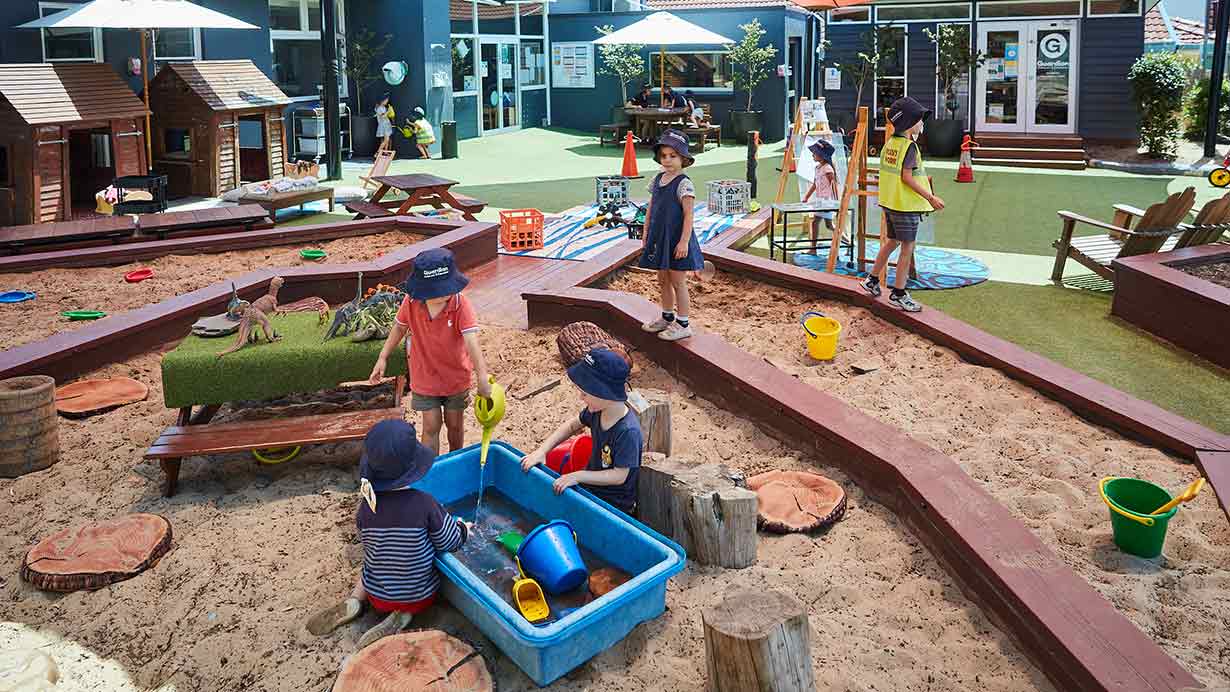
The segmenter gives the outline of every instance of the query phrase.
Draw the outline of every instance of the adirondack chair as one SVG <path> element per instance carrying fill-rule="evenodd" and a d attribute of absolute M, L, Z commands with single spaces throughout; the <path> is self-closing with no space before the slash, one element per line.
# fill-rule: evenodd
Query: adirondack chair
<path fill-rule="evenodd" d="M 1161 250 L 1164 251 L 1220 242 L 1230 242 L 1223 240 L 1224 233 L 1230 230 L 1230 191 L 1220 198 L 1208 201 L 1199 211 L 1192 222 L 1180 225 L 1183 230 L 1177 239 L 1168 239 Z M 1144 211 L 1126 204 L 1116 204 L 1114 208 L 1115 212 L 1115 220 L 1111 222 L 1116 226 L 1130 228 L 1131 224 L 1144 215 Z"/>
<path fill-rule="evenodd" d="M 1189 186 L 1184 192 L 1171 194 L 1165 201 L 1150 206 L 1140 218 L 1135 230 L 1091 219 L 1069 211 L 1059 211 L 1058 215 L 1064 220 L 1061 235 L 1053 244 L 1057 252 L 1051 279 L 1057 283 L 1061 282 L 1066 261 L 1070 257 L 1109 281 L 1114 281 L 1114 274 L 1110 264 L 1116 258 L 1159 252 L 1170 237 L 1183 231 L 1182 222 L 1194 205 L 1195 189 Z M 1077 222 L 1107 231 L 1105 235 L 1073 237 Z"/>
<path fill-rule="evenodd" d="M 366 176 L 359 176 L 363 189 L 368 192 L 373 192 L 380 187 L 379 183 L 372 179 L 376 177 L 387 175 L 395 154 L 392 149 L 379 150 L 375 155 L 371 169 Z"/>

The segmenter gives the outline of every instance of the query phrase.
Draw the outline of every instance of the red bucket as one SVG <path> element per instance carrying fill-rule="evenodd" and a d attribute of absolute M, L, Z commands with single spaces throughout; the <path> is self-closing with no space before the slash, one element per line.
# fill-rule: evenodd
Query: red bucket
<path fill-rule="evenodd" d="M 592 450 L 592 438 L 588 435 L 581 435 L 566 440 L 548 453 L 546 460 L 547 466 L 561 475 L 583 470 L 587 467 Z"/>

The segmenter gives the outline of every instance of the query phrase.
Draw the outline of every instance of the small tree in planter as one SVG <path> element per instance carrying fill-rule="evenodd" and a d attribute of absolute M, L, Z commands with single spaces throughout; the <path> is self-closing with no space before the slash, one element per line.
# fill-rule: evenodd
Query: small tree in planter
<path fill-rule="evenodd" d="M 1179 130 L 1177 116 L 1180 110 L 1188 80 L 1188 75 L 1183 59 L 1172 53 L 1147 53 L 1137 60 L 1129 70 L 1128 77 L 1140 117 L 1140 138 L 1148 156 L 1159 158 L 1169 158 L 1175 155 Z"/>
<path fill-rule="evenodd" d="M 376 129 L 374 116 L 364 111 L 362 105 L 362 95 L 366 87 L 381 78 L 379 71 L 372 71 L 378 55 L 382 55 L 393 37 L 390 33 L 379 38 L 371 31 L 365 28 L 351 34 L 348 44 L 347 56 L 343 68 L 352 85 L 355 104 L 352 136 L 355 153 L 362 155 L 368 155 L 374 152 L 376 145 L 375 133 Z"/>
<path fill-rule="evenodd" d="M 732 118 L 737 142 L 746 143 L 748 131 L 760 129 L 760 111 L 751 111 L 755 88 L 768 77 L 770 66 L 778 50 L 772 46 L 762 46 L 760 43 L 766 32 L 757 18 L 750 23 L 739 26 L 744 33 L 742 40 L 731 48 L 728 56 L 734 68 L 733 77 L 733 86 L 736 91 L 745 91 L 747 95 L 746 111 L 731 111 Z"/>
<path fill-rule="evenodd" d="M 627 89 L 627 84 L 646 73 L 646 63 L 642 55 L 643 45 L 633 44 L 613 44 L 611 45 L 599 45 L 599 54 L 602 61 L 597 74 L 613 76 L 618 79 L 621 90 L 621 106 L 628 102 Z M 604 36 L 610 34 L 615 30 L 612 24 L 594 28 L 600 34 Z"/>
<path fill-rule="evenodd" d="M 930 153 L 939 156 L 953 156 L 957 154 L 964 129 L 964 123 L 956 118 L 960 105 L 957 95 L 957 87 L 962 77 L 967 77 L 971 69 L 981 65 L 985 58 L 981 51 L 970 47 L 969 25 L 939 25 L 936 31 L 924 27 L 924 32 L 937 47 L 937 77 L 944 90 L 944 107 L 950 115 L 947 119 L 938 119 L 926 128 L 926 141 Z"/>

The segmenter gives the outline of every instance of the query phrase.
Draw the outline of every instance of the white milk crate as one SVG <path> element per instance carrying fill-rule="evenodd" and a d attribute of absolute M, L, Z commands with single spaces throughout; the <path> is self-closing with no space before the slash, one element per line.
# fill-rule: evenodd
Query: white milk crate
<path fill-rule="evenodd" d="M 624 204 L 628 199 L 629 179 L 623 176 L 599 176 L 595 178 L 596 192 L 595 203 L 599 205 L 606 203 Z"/>
<path fill-rule="evenodd" d="M 745 214 L 749 211 L 751 184 L 745 181 L 733 180 L 716 180 L 708 182 L 708 211 L 713 214 L 724 215 Z"/>

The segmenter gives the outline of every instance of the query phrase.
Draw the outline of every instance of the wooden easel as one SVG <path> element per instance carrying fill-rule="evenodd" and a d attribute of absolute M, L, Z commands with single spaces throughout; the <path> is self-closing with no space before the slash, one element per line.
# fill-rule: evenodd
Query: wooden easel
<path fill-rule="evenodd" d="M 791 132 L 781 166 L 777 190 L 774 203 L 779 204 L 784 201 L 785 193 L 791 177 L 795 172 L 796 162 L 794 151 L 799 137 L 804 137 L 808 135 L 831 135 L 826 123 L 822 123 L 815 127 L 808 127 L 802 117 L 803 107 L 810 99 L 799 99 L 793 118 Z M 806 227 L 811 221 L 810 217 L 804 215 L 798 223 L 798 227 Z M 775 211 L 775 223 L 783 222 L 779 212 Z"/>

